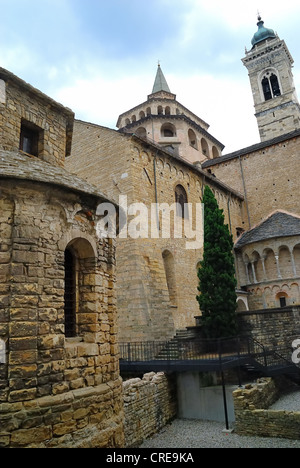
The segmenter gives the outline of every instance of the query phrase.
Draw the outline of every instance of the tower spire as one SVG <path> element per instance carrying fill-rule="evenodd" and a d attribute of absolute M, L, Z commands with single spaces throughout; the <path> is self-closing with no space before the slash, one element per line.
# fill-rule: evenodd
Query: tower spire
<path fill-rule="evenodd" d="M 158 63 L 158 68 L 156 76 L 155 81 L 153 88 L 152 94 L 163 91 L 170 93 L 171 93 L 170 89 L 165 78 L 161 68 L 160 61 Z"/>

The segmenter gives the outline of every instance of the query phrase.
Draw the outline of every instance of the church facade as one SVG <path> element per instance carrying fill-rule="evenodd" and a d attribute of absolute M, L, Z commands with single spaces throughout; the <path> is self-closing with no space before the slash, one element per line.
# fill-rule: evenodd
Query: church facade
<path fill-rule="evenodd" d="M 198 282 L 197 271 L 203 255 L 203 242 L 197 222 L 204 189 L 207 184 L 214 193 L 233 237 L 238 285 L 238 312 L 282 308 L 300 305 L 300 210 L 298 197 L 300 166 L 300 121 L 299 106 L 292 74 L 293 60 L 285 43 L 259 19 L 257 32 L 243 62 L 248 70 L 261 142 L 223 156 L 224 145 L 209 133 L 209 125 L 177 101 L 159 65 L 152 92 L 145 102 L 121 114 L 115 130 L 75 119 L 73 112 L 32 87 L 8 71 L 0 69 L 0 448 L 122 447 L 124 442 L 122 382 L 119 373 L 119 342 L 164 341 L 171 339 L 178 330 L 194 326 L 199 310 L 196 299 Z M 96 226 L 101 219 L 98 209 L 100 205 L 113 206 L 119 217 L 124 211 L 127 215 L 125 236 L 121 226 L 117 239 L 100 236 Z M 141 212 L 153 215 L 141 220 Z"/>

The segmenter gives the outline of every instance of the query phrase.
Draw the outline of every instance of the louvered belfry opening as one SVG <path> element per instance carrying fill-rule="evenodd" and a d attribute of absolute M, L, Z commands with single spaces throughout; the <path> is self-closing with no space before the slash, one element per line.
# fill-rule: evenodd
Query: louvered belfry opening
<path fill-rule="evenodd" d="M 65 336 L 68 338 L 76 336 L 76 260 L 75 256 L 71 250 L 67 248 L 65 252 L 65 292 L 64 296 L 65 308 L 64 310 L 65 314 Z"/>

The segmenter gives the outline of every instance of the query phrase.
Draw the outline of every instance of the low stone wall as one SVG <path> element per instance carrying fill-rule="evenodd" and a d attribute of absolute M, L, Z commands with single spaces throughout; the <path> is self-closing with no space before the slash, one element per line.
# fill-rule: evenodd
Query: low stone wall
<path fill-rule="evenodd" d="M 127 448 L 132 447 L 138 447 L 145 440 L 161 430 L 166 424 L 176 417 L 177 411 L 176 382 L 174 376 L 168 376 L 162 373 L 157 374 L 151 373 L 146 375 L 141 379 L 137 378 L 126 381 L 123 384 L 125 419 L 125 445 Z"/>
<path fill-rule="evenodd" d="M 237 434 L 242 435 L 285 438 L 289 439 L 300 440 L 300 412 L 277 411 L 268 409 L 271 405 L 277 401 L 279 394 L 279 390 L 278 386 L 274 380 L 270 378 L 263 378 L 258 380 L 257 384 L 253 385 L 247 385 L 245 389 L 239 389 L 233 392 L 236 421 L 235 430 Z"/>

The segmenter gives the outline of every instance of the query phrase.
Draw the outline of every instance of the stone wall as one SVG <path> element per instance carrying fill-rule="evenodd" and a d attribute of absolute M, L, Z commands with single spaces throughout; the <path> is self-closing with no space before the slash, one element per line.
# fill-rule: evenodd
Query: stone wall
<path fill-rule="evenodd" d="M 103 384 L 98 386 L 78 389 L 53 396 L 48 396 L 33 400 L 10 403 L 0 403 L 0 448 L 106 448 L 123 447 L 124 439 L 122 425 L 122 405 L 117 409 L 115 403 L 115 394 L 121 392 L 122 385 L 120 380 L 113 385 Z"/>
<path fill-rule="evenodd" d="M 299 135 L 292 138 L 281 139 L 282 141 L 275 143 L 271 142 L 264 145 L 259 145 L 258 149 L 250 148 L 247 153 L 247 148 L 236 153 L 216 159 L 209 166 L 211 170 L 218 178 L 243 194 L 246 192 L 251 226 L 247 223 L 247 218 L 245 217 L 243 226 L 246 230 L 250 227 L 253 227 L 272 213 L 277 210 L 284 210 L 300 216 L 299 206 L 297 202 L 298 192 L 298 178 L 295 174 L 299 174 L 300 168 L 299 153 L 300 139 Z M 243 184 L 244 177 L 245 188 Z"/>
<path fill-rule="evenodd" d="M 241 333 L 242 334 L 250 334 L 267 348 L 288 348 L 292 349 L 292 343 L 294 339 L 300 337 L 300 307 L 296 307 L 292 308 L 287 308 L 264 310 L 245 312 L 239 312 L 238 317 Z"/>
<path fill-rule="evenodd" d="M 0 445 L 5 447 L 50 446 L 73 447 L 79 446 L 110 447 L 123 446 L 123 412 L 122 389 L 119 374 L 119 358 L 117 342 L 116 304 L 115 293 L 115 245 L 113 240 L 106 239 L 100 240 L 96 236 L 94 219 L 97 203 L 92 197 L 49 185 L 30 181 L 15 182 L 1 179 L 0 218 L 1 223 L 0 264 L 0 337 L 6 344 L 6 363 L 0 363 Z M 74 271 L 74 287 L 76 291 L 75 312 L 76 332 L 72 338 L 65 335 L 65 252 L 67 248 L 72 249 L 76 263 Z"/>
<path fill-rule="evenodd" d="M 275 437 L 291 439 L 300 439 L 300 412 L 277 411 L 267 409 L 278 399 L 279 389 L 275 382 L 270 378 L 264 378 L 259 380 L 256 385 L 247 385 L 245 389 L 239 389 L 233 392 L 236 421 L 235 430 L 239 435 L 248 436 Z"/>
<path fill-rule="evenodd" d="M 159 374 L 152 373 L 144 375 L 143 379 L 136 378 L 123 382 L 125 418 L 125 441 L 126 447 L 138 447 L 142 442 L 161 430 L 166 424 L 176 417 L 177 411 L 176 384 L 174 377 L 160 373 Z"/>
<path fill-rule="evenodd" d="M 12 151 L 18 151 L 20 148 L 20 137 L 22 125 L 36 132 L 38 136 L 38 152 L 37 156 L 41 159 L 53 165 L 63 166 L 65 157 L 70 151 L 71 145 L 74 116 L 73 112 L 59 104 L 47 96 L 32 87 L 11 73 L 1 68 L 0 69 L 1 93 L 0 104 L 0 149 Z"/>

